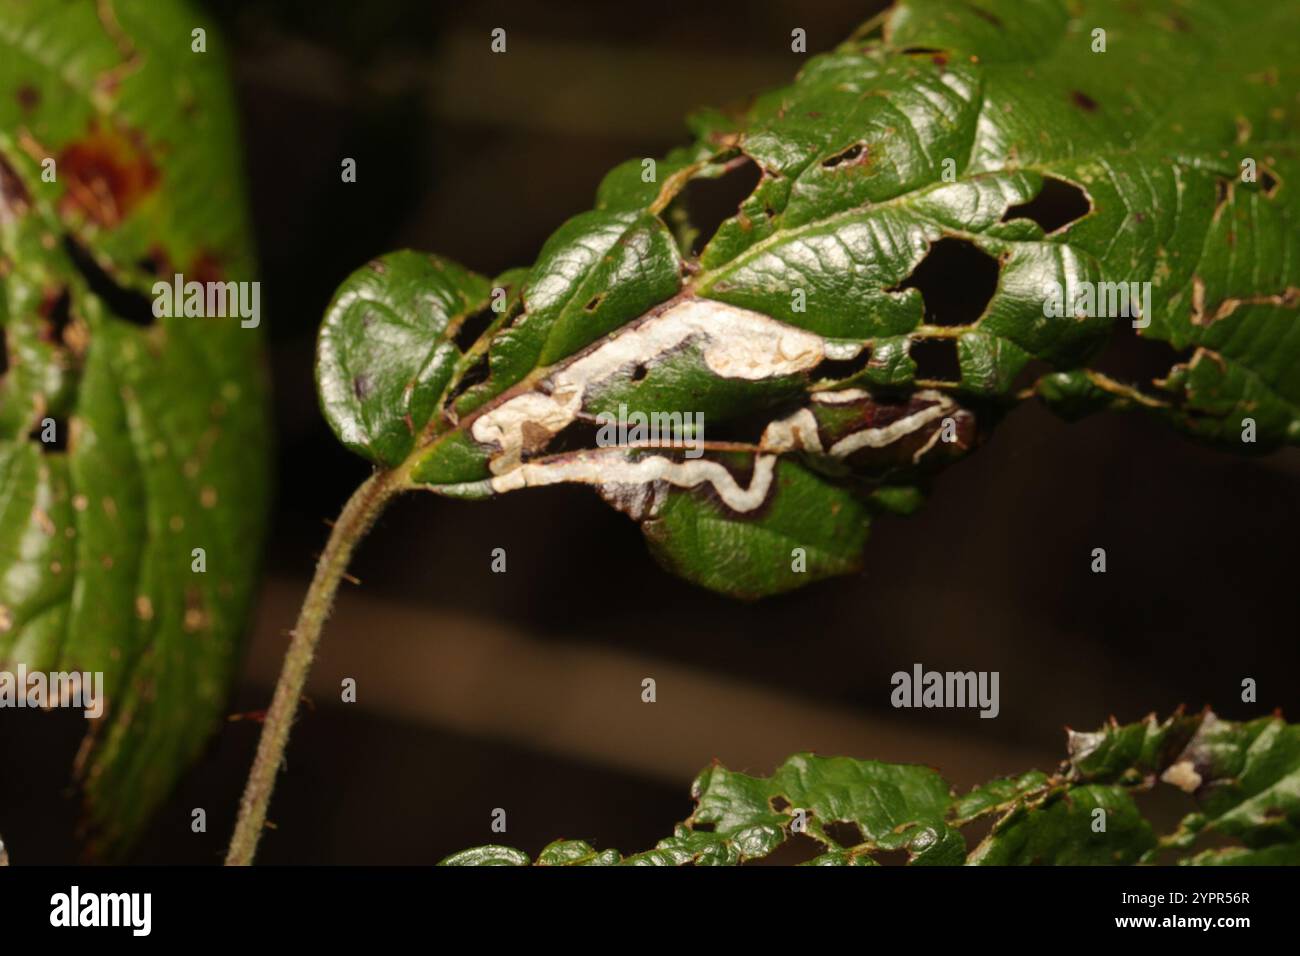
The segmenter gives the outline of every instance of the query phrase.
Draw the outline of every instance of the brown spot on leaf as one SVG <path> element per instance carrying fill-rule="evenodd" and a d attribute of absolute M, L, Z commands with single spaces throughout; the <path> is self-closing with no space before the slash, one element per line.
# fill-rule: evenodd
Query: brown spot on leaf
<path fill-rule="evenodd" d="M 11 165 L 0 154 L 0 222 L 24 214 L 30 206 L 30 197 L 21 179 Z"/>
<path fill-rule="evenodd" d="M 71 217 L 83 216 L 106 228 L 112 228 L 121 223 L 139 203 L 158 187 L 160 175 L 138 133 L 125 133 L 118 128 L 106 126 L 95 120 L 86 136 L 67 145 L 58 157 L 58 168 L 67 185 L 65 194 L 60 204 L 60 214 Z"/>
<path fill-rule="evenodd" d="M 39 106 L 41 99 L 40 92 L 33 86 L 29 84 L 24 84 L 19 86 L 16 92 L 16 100 L 24 113 L 31 113 Z"/>
<path fill-rule="evenodd" d="M 966 8 L 977 17 L 1001 29 L 1002 25 L 1002 18 L 997 16 L 997 14 L 985 9 L 974 4 L 967 4 Z"/>
<path fill-rule="evenodd" d="M 530 421 L 522 423 L 521 431 L 523 450 L 526 454 L 532 454 L 547 448 L 553 436 L 551 431 L 542 426 Z"/>
<path fill-rule="evenodd" d="M 169 255 L 160 245 L 155 243 L 143 257 L 137 261 L 137 268 L 153 277 L 165 276 L 170 279 L 174 272 Z"/>
<path fill-rule="evenodd" d="M 196 587 L 187 587 L 185 594 L 185 610 L 183 620 L 183 628 L 188 633 L 197 633 L 209 627 L 210 620 L 205 607 L 201 591 Z"/>
<path fill-rule="evenodd" d="M 1209 317 L 1201 316 L 1202 321 L 1195 324 L 1208 325 L 1231 316 L 1241 305 L 1267 305 L 1290 309 L 1300 306 L 1300 288 L 1288 287 L 1282 293 L 1241 297 L 1230 297 L 1221 301 L 1213 313 Z M 1196 312 L 1192 320 L 1196 323 Z"/>
<path fill-rule="evenodd" d="M 63 344 L 65 331 L 72 321 L 71 296 L 67 286 L 54 289 L 45 290 L 37 311 L 45 321 L 40 333 L 40 338 L 55 345 Z"/>
<path fill-rule="evenodd" d="M 1070 94 L 1071 100 L 1075 106 L 1087 112 L 1094 112 L 1098 109 L 1099 105 L 1094 99 L 1081 91 L 1077 90 L 1073 90 Z"/>
<path fill-rule="evenodd" d="M 1192 281 L 1191 323 L 1195 325 L 1205 325 L 1209 324 L 1205 317 L 1204 311 L 1205 297 L 1205 282 L 1199 275 L 1194 275 Z"/>
<path fill-rule="evenodd" d="M 204 283 L 224 281 L 225 271 L 222 261 L 216 254 L 209 250 L 203 248 L 193 260 L 186 275 L 186 279 Z"/>

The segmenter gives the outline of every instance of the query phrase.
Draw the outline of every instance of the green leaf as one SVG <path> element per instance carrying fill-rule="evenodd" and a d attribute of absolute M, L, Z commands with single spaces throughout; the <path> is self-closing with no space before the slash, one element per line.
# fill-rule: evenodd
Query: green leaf
<path fill-rule="evenodd" d="M 973 790 L 953 803 L 950 813 L 953 824 L 961 826 L 992 813 L 1004 813 L 1021 802 L 1025 797 L 1043 792 L 1050 786 L 1050 777 L 1039 771 L 1031 771 L 1014 778 L 999 778 Z"/>
<path fill-rule="evenodd" d="M 1180 835 L 1193 834 L 1198 841 L 1209 834 L 1235 840 L 1254 850 L 1286 845 L 1294 855 L 1300 845 L 1300 729 L 1275 716 L 1240 724 L 1220 720 L 1209 712 L 1198 723 L 1194 735 L 1177 755 L 1163 766 L 1161 779 L 1190 793 L 1200 805 L 1200 812 L 1184 820 Z"/>
<path fill-rule="evenodd" d="M 735 522 L 726 506 L 711 495 L 691 491 L 671 492 L 643 527 L 652 552 L 664 567 L 714 590 L 752 598 L 785 590 L 799 582 L 789 572 L 790 563 L 803 559 L 810 580 L 857 570 L 867 533 L 868 507 L 862 500 L 792 460 L 780 460 L 775 465 L 772 507 L 751 522 Z M 750 455 L 748 465 L 757 467 Z"/>
<path fill-rule="evenodd" d="M 968 862 L 974 865 L 1128 865 L 1138 862 L 1146 852 L 1156 847 L 1157 838 L 1149 823 L 1143 818 L 1128 791 L 1116 786 L 1082 785 L 1068 788 L 1054 788 L 1036 802 L 1021 804 L 997 822 L 989 836 L 972 853 Z"/>
<path fill-rule="evenodd" d="M 557 841 L 546 847 L 538 857 L 538 865 L 556 866 L 567 865 L 610 865 L 619 862 L 620 858 L 616 851 L 608 850 L 601 852 L 596 851 L 585 841 L 571 840 L 569 841 Z M 528 862 L 525 854 L 524 865 Z"/>
<path fill-rule="evenodd" d="M 1273 865 L 1300 862 L 1300 727 L 1272 717 L 1244 723 L 1223 721 L 1208 711 L 1191 717 L 1180 713 L 1161 723 L 1153 716 L 1129 726 L 1112 722 L 1094 734 L 1070 734 L 1070 758 L 1054 775 L 1036 771 L 992 781 L 959 798 L 935 769 L 843 757 L 793 756 L 768 777 L 736 772 L 717 764 L 703 771 L 691 787 L 696 811 L 653 849 L 624 857 L 612 850 L 599 851 L 585 841 L 555 841 L 541 852 L 535 865 L 737 865 L 767 857 L 798 833 L 806 835 L 818 849 L 806 866 L 876 865 L 889 851 L 901 851 L 910 865 L 1127 865 L 1151 861 L 1162 852 L 1187 865 Z M 1200 806 L 1172 833 L 1159 837 L 1140 811 L 1138 798 L 1162 781 L 1190 792 Z M 452 855 L 443 864 L 530 863 L 522 851 L 491 845 Z M 970 851 L 962 828 L 989 815 L 996 818 L 987 836 Z M 1198 849 L 1198 841 L 1211 832 L 1217 842 L 1212 848 Z"/>
<path fill-rule="evenodd" d="M 442 865 L 457 866 L 524 866 L 531 862 L 529 857 L 520 851 L 497 845 L 489 845 L 463 851 L 442 861 Z"/>
<path fill-rule="evenodd" d="M 463 354 L 450 340 L 473 312 L 487 307 L 488 282 L 449 261 L 408 251 L 389 254 L 354 272 L 337 291 L 326 313 L 318 346 L 317 383 L 325 416 L 341 442 L 347 447 L 377 463 L 392 467 L 404 460 L 430 419 Z"/>
<path fill-rule="evenodd" d="M 343 361 L 390 386 L 359 402 L 336 375 L 323 376 L 322 399 L 335 430 L 370 459 L 400 469 L 409 486 L 472 499 L 557 483 L 586 484 L 642 525 L 657 557 L 675 572 L 708 588 L 744 598 L 774 593 L 855 569 L 873 514 L 914 511 L 932 473 L 977 445 L 1012 404 L 1034 394 L 1069 418 L 1106 409 L 1140 409 L 1202 439 L 1252 453 L 1300 442 L 1300 193 L 1300 116 L 1290 98 L 1300 79 L 1300 41 L 1285 5 L 1193 0 L 1171 7 L 1100 0 L 1081 13 L 1064 0 L 902 0 L 885 13 L 880 39 L 854 39 L 805 63 L 793 85 L 760 96 L 741 117 L 701 113 L 691 123 L 697 140 L 655 163 L 632 158 L 602 181 L 594 209 L 563 224 L 512 292 L 509 316 L 453 365 L 440 407 L 404 426 L 406 389 L 447 334 L 447 320 L 394 314 L 403 346 L 428 325 L 427 340 L 404 349 L 352 334 Z M 1131 335 L 1166 353 L 1165 372 L 1144 382 L 1107 373 L 1107 344 Z M 734 183 L 745 196 L 720 223 L 705 218 L 700 197 Z M 416 293 L 372 276 L 371 296 L 397 307 Z M 321 368 L 339 365 L 330 311 Z M 428 377 L 441 388 L 446 365 Z"/>
<path fill-rule="evenodd" d="M 200 749 L 222 713 L 251 597 L 267 505 L 268 410 L 259 328 L 241 326 L 241 318 L 154 317 L 149 304 L 156 280 L 248 281 L 254 277 L 232 105 L 216 31 L 184 3 L 135 0 L 95 4 L 31 4 L 6 0 L 0 7 L 0 313 L 5 359 L 0 377 L 0 669 L 103 672 L 106 712 L 93 722 L 78 763 L 95 844 L 109 852 L 126 846 Z M 191 29 L 207 29 L 208 53 L 191 53 Z M 57 445 L 40 441 L 46 418 L 53 419 Z M 206 572 L 193 571 L 197 548 L 204 549 Z"/>
<path fill-rule="evenodd" d="M 800 808 L 808 814 L 807 832 L 832 850 L 859 847 L 885 850 L 906 849 L 917 836 L 917 831 L 946 829 L 944 819 L 949 801 L 949 786 L 931 768 L 902 766 L 840 758 L 823 758 L 808 754 L 791 757 L 771 778 L 755 778 L 718 767 L 704 772 L 696 782 L 697 802 L 692 824 L 712 824 L 719 835 L 744 833 L 756 826 L 783 826 Z M 852 824 L 858 832 L 848 846 L 831 836 L 826 825 L 839 822 Z M 778 797 L 783 805 L 781 812 L 771 809 Z"/>

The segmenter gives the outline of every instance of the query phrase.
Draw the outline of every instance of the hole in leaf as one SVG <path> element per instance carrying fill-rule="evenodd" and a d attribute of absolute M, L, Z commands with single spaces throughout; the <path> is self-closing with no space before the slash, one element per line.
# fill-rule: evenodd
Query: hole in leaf
<path fill-rule="evenodd" d="M 835 168 L 841 165 L 855 163 L 863 160 L 867 153 L 867 147 L 861 143 L 855 143 L 839 153 L 822 161 L 821 165 L 825 168 Z"/>
<path fill-rule="evenodd" d="M 1081 187 L 1067 181 L 1048 176 L 1044 177 L 1043 184 L 1037 195 L 1027 202 L 1009 207 L 1004 214 L 1001 221 L 1005 222 L 1015 219 L 1029 219 L 1039 225 L 1045 233 L 1052 233 L 1088 215 L 1092 209 L 1086 193 Z"/>
<path fill-rule="evenodd" d="M 2 376 L 9 370 L 9 364 L 7 338 L 7 331 L 0 327 L 0 376 Z"/>
<path fill-rule="evenodd" d="M 604 297 L 604 293 L 597 293 L 584 307 L 584 311 L 590 312 L 594 312 L 599 306 Z"/>
<path fill-rule="evenodd" d="M 956 340 L 948 338 L 934 338 L 932 339 L 913 339 L 909 345 L 909 355 L 917 365 L 916 378 L 933 381 L 960 382 L 960 367 Z"/>
<path fill-rule="evenodd" d="M 1104 351 L 1088 366 L 1116 381 L 1133 387 L 1143 392 L 1168 398 L 1169 394 L 1156 386 L 1155 381 L 1166 377 L 1174 365 L 1189 361 L 1196 347 L 1177 350 L 1167 342 L 1139 335 L 1130 318 L 1120 317 L 1116 321 Z"/>
<path fill-rule="evenodd" d="M 745 445 L 758 445 L 768 426 L 773 422 L 781 419 L 796 411 L 799 405 L 796 401 L 763 408 L 756 408 L 744 414 L 717 421 L 714 417 L 706 416 L 704 436 L 709 443 L 729 443 Z"/>
<path fill-rule="evenodd" d="M 871 856 L 879 865 L 886 866 L 903 866 L 907 865 L 910 859 L 910 855 L 908 851 L 903 849 L 887 850 L 882 850 L 878 849 L 871 852 Z"/>
<path fill-rule="evenodd" d="M 142 293 L 122 286 L 100 266 L 91 253 L 74 238 L 69 235 L 64 237 L 64 249 L 90 290 L 119 318 L 137 325 L 149 326 L 155 323 L 152 300 Z"/>
<path fill-rule="evenodd" d="M 754 191 L 762 179 L 762 170 L 754 160 L 743 154 L 727 162 L 722 175 L 712 178 L 700 177 L 690 180 L 674 203 L 675 214 L 685 218 L 685 236 L 689 238 L 689 250 L 682 249 L 690 255 L 698 256 L 715 234 L 722 223 L 738 213 L 741 205 Z"/>
<path fill-rule="evenodd" d="M 490 362 L 488 353 L 485 351 L 478 359 L 461 377 L 449 394 L 446 402 L 448 406 L 470 389 L 488 379 L 490 374 Z"/>
<path fill-rule="evenodd" d="M 943 326 L 962 326 L 974 323 L 984 311 L 997 288 L 999 269 L 998 261 L 967 240 L 945 237 L 932 244 L 925 257 L 902 283 L 888 291 L 900 291 L 910 288 L 916 288 L 923 297 L 926 323 Z"/>
<path fill-rule="evenodd" d="M 1260 167 L 1259 172 L 1259 181 L 1260 187 L 1265 196 L 1272 198 L 1276 191 L 1279 182 L 1275 176 L 1265 168 Z"/>
<path fill-rule="evenodd" d="M 962 826 L 961 832 L 969 847 L 977 846 L 987 837 L 1002 814 L 996 813 L 988 813 L 981 817 Z"/>
<path fill-rule="evenodd" d="M 768 802 L 771 809 L 775 812 L 782 812 L 791 807 L 790 802 L 784 797 L 778 794 L 771 797 Z"/>
<path fill-rule="evenodd" d="M 1054 371 L 1053 365 L 1041 359 L 1030 359 L 1017 375 L 1012 384 L 1011 393 L 1014 394 L 1035 385 L 1041 377 Z"/>
<path fill-rule="evenodd" d="M 456 347 L 463 353 L 467 352 L 496 318 L 497 314 L 489 307 L 467 316 L 463 319 L 456 331 L 453 341 Z"/>
<path fill-rule="evenodd" d="M 846 359 L 825 359 L 815 368 L 819 377 L 829 380 L 841 380 L 850 378 L 866 369 L 870 362 L 871 354 L 871 349 L 864 346 L 857 355 Z"/>
<path fill-rule="evenodd" d="M 693 822 L 691 825 L 691 829 L 695 832 L 708 833 L 712 833 L 716 831 L 716 824 L 712 822 Z"/>
<path fill-rule="evenodd" d="M 593 420 L 579 418 L 571 422 L 560 431 L 547 440 L 543 429 L 539 429 L 536 439 L 538 444 L 530 450 L 526 448 L 524 457 L 570 453 L 597 448 L 597 437 L 601 426 Z"/>
<path fill-rule="evenodd" d="M 782 844 L 761 861 L 763 865 L 784 866 L 792 866 L 807 862 L 828 852 L 828 848 L 806 832 L 790 833 Z"/>
<path fill-rule="evenodd" d="M 856 822 L 839 820 L 827 822 L 822 825 L 823 830 L 833 841 L 846 848 L 856 846 L 865 841 L 860 828 Z"/>
<path fill-rule="evenodd" d="M 645 379 L 648 373 L 648 366 L 639 362 L 635 367 L 631 376 L 631 382 L 639 382 Z"/>

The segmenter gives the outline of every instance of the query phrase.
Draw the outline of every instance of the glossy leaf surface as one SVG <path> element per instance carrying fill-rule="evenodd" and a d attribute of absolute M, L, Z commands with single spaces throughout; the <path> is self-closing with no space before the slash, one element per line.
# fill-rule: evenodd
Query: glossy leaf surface
<path fill-rule="evenodd" d="M 1018 777 L 995 780 L 959 797 L 933 768 L 803 754 L 791 757 L 769 777 L 753 776 L 715 765 L 701 773 L 691 788 L 696 811 L 651 850 L 624 856 L 613 850 L 598 851 L 584 841 L 556 841 L 534 859 L 520 851 L 496 845 L 464 851 L 444 860 L 443 865 L 736 865 L 767 857 L 796 835 L 806 835 L 818 849 L 805 865 L 875 865 L 884 853 L 901 850 L 908 865 L 1120 865 L 1153 862 L 1199 865 L 1293 863 L 1300 859 L 1300 728 L 1275 716 L 1242 723 L 1223 721 L 1210 711 L 1120 726 L 1113 722 L 1095 733 L 1069 735 L 1070 756 L 1054 774 L 1032 771 Z M 1190 794 L 1198 806 L 1173 833 L 1158 837 L 1140 809 L 1143 795 L 1158 784 L 1176 786 Z M 994 821 L 988 835 L 972 848 L 962 828 L 988 817 Z"/>
<path fill-rule="evenodd" d="M 1300 442 L 1300 235 L 1298 223 L 1300 33 L 1286 4 L 1197 0 L 1178 4 L 1048 0 L 902 0 L 875 31 L 808 60 L 791 86 L 760 96 L 743 116 L 700 115 L 697 141 L 658 161 L 631 158 L 604 178 L 594 208 L 558 228 L 532 267 L 495 281 L 504 310 L 477 342 L 448 352 L 448 309 L 474 308 L 485 281 L 459 272 L 457 305 L 417 306 L 400 322 L 429 335 L 392 369 L 388 335 L 363 335 L 340 306 L 326 316 L 319 378 L 326 412 L 343 440 L 379 464 L 402 467 L 413 486 L 475 499 L 555 483 L 585 483 L 642 524 L 655 553 L 669 569 L 716 591 L 752 598 L 855 569 L 873 514 L 915 509 L 929 473 L 976 446 L 1014 402 L 1035 395 L 1069 417 L 1103 409 L 1142 409 L 1199 438 L 1244 453 Z M 375 417 L 395 429 L 418 373 L 408 363 L 434 353 L 453 363 L 431 419 L 416 414 L 382 446 L 355 440 Z M 1161 358 L 1156 375 L 1128 380 L 1107 371 L 1107 348 L 1133 336 Z M 339 303 L 385 282 L 363 269 L 340 289 Z M 359 403 L 337 400 L 359 381 L 384 386 Z M 706 199 L 739 195 L 719 220 Z"/>

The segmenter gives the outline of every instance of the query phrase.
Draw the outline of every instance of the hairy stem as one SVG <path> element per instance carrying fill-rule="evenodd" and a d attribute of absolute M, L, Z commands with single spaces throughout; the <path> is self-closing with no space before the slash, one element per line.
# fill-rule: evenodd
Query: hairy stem
<path fill-rule="evenodd" d="M 395 492 L 402 487 L 398 471 L 380 471 L 365 481 L 346 503 L 332 530 L 303 603 L 262 730 L 259 745 L 241 801 L 239 816 L 226 859 L 226 865 L 251 865 L 265 824 L 267 811 L 292 724 L 325 620 L 330 612 L 339 583 L 354 550 Z"/>

